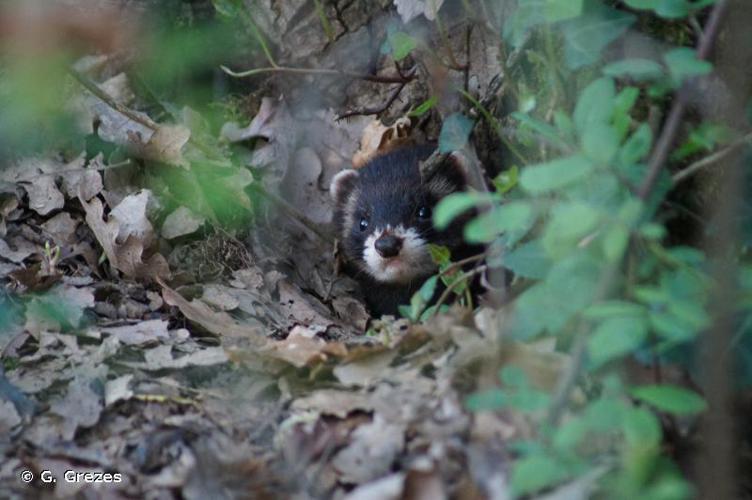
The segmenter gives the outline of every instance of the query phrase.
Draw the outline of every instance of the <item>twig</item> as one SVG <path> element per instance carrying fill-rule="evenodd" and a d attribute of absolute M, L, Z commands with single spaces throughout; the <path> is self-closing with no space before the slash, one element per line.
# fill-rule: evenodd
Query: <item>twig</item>
<path fill-rule="evenodd" d="M 652 191 L 673 145 L 685 112 L 687 103 L 688 83 L 684 82 L 677 95 L 664 126 L 648 163 L 648 172 L 638 191 L 638 197 L 645 201 Z M 704 60 L 708 57 L 714 41 L 719 31 L 724 12 L 728 3 L 727 0 L 718 0 L 709 17 L 705 31 L 700 41 L 696 54 L 698 59 Z"/>
<path fill-rule="evenodd" d="M 674 186 L 693 175 L 698 171 L 721 160 L 729 154 L 733 152 L 738 148 L 748 143 L 752 142 L 752 133 L 750 133 L 733 142 L 726 147 L 707 156 L 691 164 L 673 175 L 672 180 Z"/>
<path fill-rule="evenodd" d="M 281 66 L 257 68 L 240 72 L 234 71 L 225 66 L 219 66 L 225 73 L 236 78 L 242 78 L 267 73 L 317 74 L 322 75 L 343 76 L 378 83 L 404 83 L 411 80 L 415 77 L 406 78 L 399 75 L 372 75 L 355 73 L 333 69 L 319 68 L 309 68 L 287 67 Z"/>
<path fill-rule="evenodd" d="M 378 115 L 386 111 L 394 102 L 398 97 L 408 82 L 412 80 L 416 72 L 417 69 L 414 65 L 408 72 L 403 74 L 401 70 L 397 66 L 397 70 L 400 76 L 405 79 L 392 93 L 387 100 L 382 106 L 373 107 L 350 111 L 337 116 L 337 120 L 345 119 L 353 116 L 360 115 L 366 116 L 371 115 Z"/>
<path fill-rule="evenodd" d="M 69 74 L 91 93 L 104 102 L 119 113 L 151 130 L 157 130 L 159 125 L 146 116 L 140 115 L 129 108 L 116 101 L 91 80 L 87 77 L 72 68 L 68 68 Z"/>
<path fill-rule="evenodd" d="M 361 116 L 378 115 L 384 112 L 392 105 L 406 85 L 408 83 L 406 82 L 400 84 L 392 93 L 384 104 L 380 106 L 360 109 L 347 112 L 337 116 L 337 121 L 355 116 Z"/>
<path fill-rule="evenodd" d="M 483 272 L 487 269 L 487 265 L 483 265 L 475 268 L 469 271 L 463 273 L 454 280 L 443 292 L 437 301 L 435 305 L 435 309 L 438 310 L 448 299 L 453 290 L 460 284 L 466 280 Z"/>
<path fill-rule="evenodd" d="M 483 260 L 486 256 L 486 252 L 484 252 L 479 254 L 451 263 L 445 268 L 439 272 L 439 275 L 445 275 L 454 270 L 467 264 Z"/>

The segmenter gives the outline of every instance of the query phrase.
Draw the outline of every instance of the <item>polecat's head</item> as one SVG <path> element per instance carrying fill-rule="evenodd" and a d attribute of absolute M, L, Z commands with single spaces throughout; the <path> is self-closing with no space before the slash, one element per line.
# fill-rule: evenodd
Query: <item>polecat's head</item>
<path fill-rule="evenodd" d="M 428 247 L 429 243 L 451 245 L 457 236 L 435 231 L 432 222 L 432 212 L 438 201 L 449 194 L 464 189 L 466 183 L 464 174 L 459 164 L 450 156 L 427 178 L 420 177 L 419 162 L 426 159 L 433 150 L 429 147 L 412 147 L 391 152 L 376 158 L 358 170 L 343 170 L 332 181 L 330 191 L 335 203 L 334 221 L 343 252 L 348 260 L 379 282 L 401 284 L 432 274 L 436 267 L 432 260 Z"/>

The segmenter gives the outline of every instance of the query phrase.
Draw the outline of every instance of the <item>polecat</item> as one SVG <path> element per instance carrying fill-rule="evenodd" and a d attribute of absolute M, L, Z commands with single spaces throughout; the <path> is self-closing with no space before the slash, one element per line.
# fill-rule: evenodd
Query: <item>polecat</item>
<path fill-rule="evenodd" d="M 462 167 L 451 157 L 447 158 L 424 179 L 420 172 L 420 162 L 426 160 L 434 150 L 434 146 L 427 145 L 402 148 L 376 157 L 359 169 L 343 170 L 333 178 L 330 190 L 335 205 L 333 220 L 339 243 L 339 249 L 344 258 L 347 271 L 360 282 L 368 306 L 373 315 L 396 314 L 399 304 L 407 304 L 426 279 L 436 272 L 437 268 L 429 252 L 429 243 L 447 246 L 455 259 L 466 256 L 462 236 L 462 221 L 458 220 L 443 231 L 435 230 L 432 220 L 432 211 L 439 200 L 451 193 L 465 189 L 467 183 Z"/>

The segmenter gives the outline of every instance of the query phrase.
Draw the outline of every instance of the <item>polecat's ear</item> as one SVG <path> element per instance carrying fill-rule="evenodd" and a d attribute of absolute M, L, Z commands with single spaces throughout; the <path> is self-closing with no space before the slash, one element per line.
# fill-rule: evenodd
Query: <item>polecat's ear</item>
<path fill-rule="evenodd" d="M 446 156 L 442 162 L 437 166 L 426 180 L 426 188 L 437 200 L 445 196 L 454 192 L 462 190 L 466 187 L 467 183 L 466 166 L 458 155 L 453 153 Z"/>
<path fill-rule="evenodd" d="M 355 187 L 359 173 L 353 169 L 346 169 L 335 175 L 332 180 L 330 186 L 330 194 L 335 204 L 342 205 L 352 192 Z"/>

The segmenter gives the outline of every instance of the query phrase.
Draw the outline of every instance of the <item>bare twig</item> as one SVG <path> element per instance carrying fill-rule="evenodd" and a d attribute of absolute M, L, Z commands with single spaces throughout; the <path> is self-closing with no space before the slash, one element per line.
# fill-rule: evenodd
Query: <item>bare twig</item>
<path fill-rule="evenodd" d="M 453 262 L 445 268 L 439 272 L 439 275 L 445 275 L 467 264 L 480 261 L 486 257 L 486 252 L 485 252 Z"/>
<path fill-rule="evenodd" d="M 752 141 L 752 133 L 750 133 L 733 142 L 726 147 L 707 156 L 695 162 L 673 175 L 672 179 L 674 186 L 693 175 L 703 168 L 714 164 L 721 160 L 741 146 L 748 144 Z"/>
<path fill-rule="evenodd" d="M 482 273 L 487 269 L 487 265 L 482 265 L 461 274 L 450 284 L 447 287 L 440 296 L 435 305 L 437 311 L 448 299 L 455 288 L 470 278 Z"/>
<path fill-rule="evenodd" d="M 406 85 L 406 83 L 402 83 L 396 88 L 394 90 L 387 100 L 383 105 L 374 107 L 363 108 L 351 111 L 338 115 L 336 119 L 340 120 L 356 116 L 361 116 L 378 115 L 386 111 L 392 105 Z"/>
<path fill-rule="evenodd" d="M 648 171 L 638 191 L 638 196 L 643 200 L 647 199 L 652 191 L 672 148 L 686 109 L 687 101 L 688 85 L 686 82 L 679 91 L 670 110 L 664 126 L 648 163 Z M 698 59 L 705 60 L 708 56 L 719 31 L 724 12 L 727 6 L 727 0 L 718 0 L 710 15 L 703 35 L 699 43 L 696 54 Z"/>
<path fill-rule="evenodd" d="M 337 116 L 337 120 L 345 119 L 354 116 L 363 115 L 361 116 L 378 115 L 386 111 L 394 102 L 398 97 L 408 82 L 412 80 L 416 72 L 417 69 L 414 65 L 410 70 L 403 74 L 399 67 L 397 69 L 400 76 L 406 80 L 397 86 L 384 104 L 379 106 L 350 111 Z"/>
<path fill-rule="evenodd" d="M 378 83 L 403 83 L 408 82 L 414 79 L 414 75 L 408 78 L 398 75 L 372 75 L 355 73 L 333 69 L 319 68 L 309 68 L 287 67 L 281 66 L 257 68 L 245 71 L 239 72 L 234 71 L 225 66 L 219 66 L 225 73 L 236 78 L 241 78 L 268 73 L 281 73 L 304 74 L 342 76 Z"/>
<path fill-rule="evenodd" d="M 146 116 L 139 114 L 115 100 L 105 92 L 94 82 L 84 75 L 72 68 L 68 69 L 69 74 L 91 93 L 115 110 L 130 119 L 152 130 L 157 130 L 159 125 Z"/>

